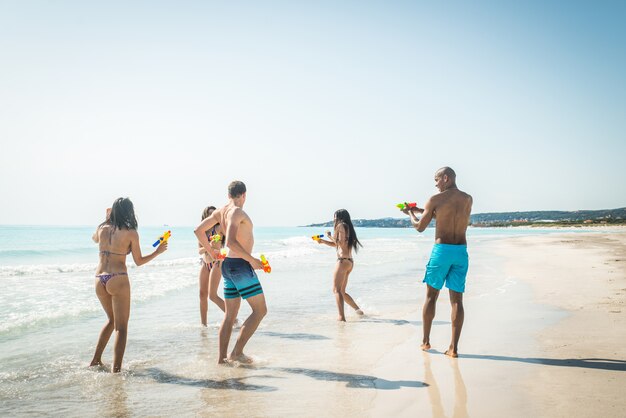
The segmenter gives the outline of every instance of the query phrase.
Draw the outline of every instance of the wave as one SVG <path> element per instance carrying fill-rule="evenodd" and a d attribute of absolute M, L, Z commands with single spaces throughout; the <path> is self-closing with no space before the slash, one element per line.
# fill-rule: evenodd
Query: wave
<path fill-rule="evenodd" d="M 94 252 L 94 246 L 89 247 L 58 248 L 50 249 L 17 249 L 0 250 L 0 260 L 5 259 L 36 257 L 46 257 L 66 255 L 87 254 Z"/>
<path fill-rule="evenodd" d="M 30 331 L 49 326 L 59 325 L 69 320 L 97 313 L 102 311 L 100 304 L 93 294 L 93 280 L 86 281 L 84 277 L 70 276 L 63 280 L 63 286 L 47 286 L 54 281 L 52 277 L 40 281 L 36 284 L 41 288 L 36 298 L 31 297 L 32 282 L 26 281 L 22 284 L 19 279 L 7 279 L 10 284 L 10 293 L 0 296 L 0 332 L 0 336 L 8 338 L 15 335 L 20 335 L 25 329 Z M 133 293 L 132 297 L 133 303 L 144 303 L 172 292 L 191 287 L 197 286 L 197 265 L 189 265 L 190 259 L 171 260 L 178 264 L 186 262 L 175 270 L 176 280 L 172 280 L 172 270 L 163 268 L 151 269 L 142 267 L 133 274 L 132 281 Z"/>
<path fill-rule="evenodd" d="M 64 273 L 87 272 L 95 272 L 98 263 L 74 263 L 72 264 L 44 264 L 5 266 L 0 266 L 0 277 L 17 276 L 27 276 L 44 275 Z M 168 260 L 156 260 L 151 262 L 148 266 L 155 267 L 182 266 L 189 265 L 195 265 L 198 261 L 198 257 L 183 258 Z M 134 264 L 130 264 L 127 269 L 131 271 L 137 268 Z"/>

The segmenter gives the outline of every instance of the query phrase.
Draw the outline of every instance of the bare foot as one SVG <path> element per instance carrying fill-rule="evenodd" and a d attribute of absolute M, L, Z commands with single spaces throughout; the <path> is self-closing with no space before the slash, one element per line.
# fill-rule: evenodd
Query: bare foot
<path fill-rule="evenodd" d="M 358 315 L 362 315 L 360 316 L 364 315 L 364 312 L 360 309 L 356 309 L 355 312 Z"/>
<path fill-rule="evenodd" d="M 101 360 L 97 360 L 93 359 L 89 366 L 89 367 L 98 366 L 103 366 L 103 364 Z"/>
<path fill-rule="evenodd" d="M 231 353 L 231 354 L 228 358 L 229 363 L 230 362 L 237 362 L 243 364 L 252 364 L 254 360 L 250 357 L 249 357 L 242 353 L 241 354 L 236 356 Z"/>
<path fill-rule="evenodd" d="M 427 351 L 427 350 L 431 349 L 431 347 L 430 343 L 423 343 L 422 345 L 421 343 L 421 348 L 423 351 Z"/>
<path fill-rule="evenodd" d="M 338 316 L 337 321 L 342 322 L 346 322 L 346 321 L 345 317 L 339 317 Z"/>
<path fill-rule="evenodd" d="M 451 357 L 456 358 L 458 357 L 458 353 L 455 351 L 451 349 L 447 349 L 444 354 Z"/>

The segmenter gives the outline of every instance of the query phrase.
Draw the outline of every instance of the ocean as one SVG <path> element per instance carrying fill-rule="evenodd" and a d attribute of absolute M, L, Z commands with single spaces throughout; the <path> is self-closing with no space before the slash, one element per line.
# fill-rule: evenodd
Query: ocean
<path fill-rule="evenodd" d="M 331 287 L 335 256 L 334 249 L 316 244 L 310 237 L 325 232 L 324 228 L 255 228 L 255 255 L 265 253 L 273 269 L 271 275 L 258 272 L 267 298 L 268 314 L 245 350 L 255 358 L 257 366 L 249 370 L 216 366 L 217 332 L 222 315 L 218 308 L 209 301 L 209 328 L 199 325 L 197 243 L 191 227 L 139 228 L 144 255 L 165 228 L 172 231 L 168 252 L 139 268 L 128 258 L 132 297 L 128 342 L 121 375 L 117 376 L 87 367 L 105 317 L 94 291 L 94 274 L 98 257 L 97 245 L 90 241 L 94 227 L 0 226 L 0 416 L 30 415 L 99 416 L 199 416 L 215 414 L 229 416 L 317 416 L 322 404 L 333 403 L 332 415 L 367 413 L 372 394 L 358 390 L 347 403 L 333 397 L 334 386 L 376 389 L 376 377 L 363 372 L 371 370 L 380 354 L 417 328 L 424 289 L 421 281 L 433 241 L 434 229 L 428 229 L 421 235 L 411 229 L 356 229 L 364 248 L 355 255 L 355 266 L 347 289 L 367 315 L 359 319 L 347 305 L 348 324 L 339 325 Z M 469 229 L 468 238 L 471 263 L 466 303 L 506 291 L 515 281 L 500 274 L 488 245 L 511 236 L 552 233 L 551 229 Z M 105 363 L 111 364 L 113 338 L 102 356 Z M 247 317 L 250 308 L 243 302 L 239 319 Z M 309 395 L 299 399 L 304 390 Z"/>

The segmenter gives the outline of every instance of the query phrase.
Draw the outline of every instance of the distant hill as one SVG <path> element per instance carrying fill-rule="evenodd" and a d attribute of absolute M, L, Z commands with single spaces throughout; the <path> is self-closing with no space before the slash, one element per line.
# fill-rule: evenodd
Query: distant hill
<path fill-rule="evenodd" d="M 470 223 L 474 226 L 498 226 L 557 223 L 562 224 L 626 223 L 626 207 L 623 208 L 600 210 L 560 211 L 539 211 L 517 212 L 482 213 L 471 215 Z M 403 218 L 360 219 L 352 220 L 355 227 L 401 228 L 407 228 L 412 227 L 408 216 Z M 311 227 L 333 227 L 333 221 L 312 224 L 304 226 Z"/>

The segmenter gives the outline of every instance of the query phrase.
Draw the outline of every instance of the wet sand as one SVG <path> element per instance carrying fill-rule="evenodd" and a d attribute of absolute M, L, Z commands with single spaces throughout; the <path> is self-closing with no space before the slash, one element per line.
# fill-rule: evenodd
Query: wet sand
<path fill-rule="evenodd" d="M 537 340 L 542 352 L 542 366 L 526 384 L 541 415 L 548 417 L 622 417 L 626 408 L 624 393 L 626 386 L 626 267 L 626 233 L 622 227 L 621 232 L 609 233 L 569 234 L 510 239 L 505 250 L 516 254 L 507 261 L 507 268 L 532 285 L 534 298 L 539 303 L 555 306 L 568 312 L 568 316 L 553 326 L 548 327 L 539 334 Z"/>
<path fill-rule="evenodd" d="M 623 395 L 626 384 L 626 351 L 623 345 L 626 339 L 626 231 L 618 229 L 589 233 L 566 233 L 511 238 L 482 244 L 470 254 L 472 262 L 465 299 L 465 322 L 458 360 L 443 355 L 450 338 L 448 295 L 441 291 L 436 319 L 445 322 L 433 327 L 433 350 L 420 353 L 421 331 L 419 327 L 382 359 L 374 373 L 399 379 L 420 378 L 426 386 L 420 391 L 377 392 L 372 416 L 493 417 L 503 416 L 514 417 L 542 416 L 547 417 L 622 417 L 626 408 L 626 401 Z M 495 294 L 476 289 L 491 281 L 490 276 L 501 286 Z M 412 315 L 420 317 L 418 306 Z"/>
<path fill-rule="evenodd" d="M 125 373 L 115 375 L 86 368 L 96 331 L 103 324 L 101 315 L 82 318 L 83 329 L 71 321 L 64 325 L 26 333 L 21 340 L 4 339 L 6 371 L 0 377 L 0 410 L 9 415 L 44 415 L 52 409 L 66 416 L 109 416 L 356 417 L 450 417 L 621 416 L 626 404 L 621 393 L 626 384 L 626 353 L 619 343 L 626 340 L 624 319 L 626 287 L 624 269 L 626 232 L 596 231 L 588 233 L 567 232 L 511 237 L 488 231 L 470 241 L 470 268 L 465 304 L 465 323 L 457 360 L 443 355 L 450 341 L 450 310 L 447 291 L 441 291 L 431 337 L 433 349 L 423 353 L 419 348 L 422 336 L 421 309 L 426 287 L 421 281 L 431 244 L 422 239 L 406 239 L 388 244 L 381 259 L 379 246 L 366 247 L 350 288 L 368 316 L 359 317 L 349 310 L 347 323 L 338 323 L 329 283 L 332 261 L 318 268 L 280 271 L 265 281 L 271 311 L 249 344 L 247 352 L 258 361 L 251 367 L 220 367 L 215 364 L 217 317 L 213 305 L 210 328 L 204 329 L 197 324 L 197 288 L 188 286 L 159 299 L 134 304 L 132 344 L 127 347 Z M 25 347 L 50 347 L 38 357 L 24 356 Z M 244 318 L 250 310 L 244 305 L 239 317 Z M 24 363 L 36 359 L 33 368 Z"/>

